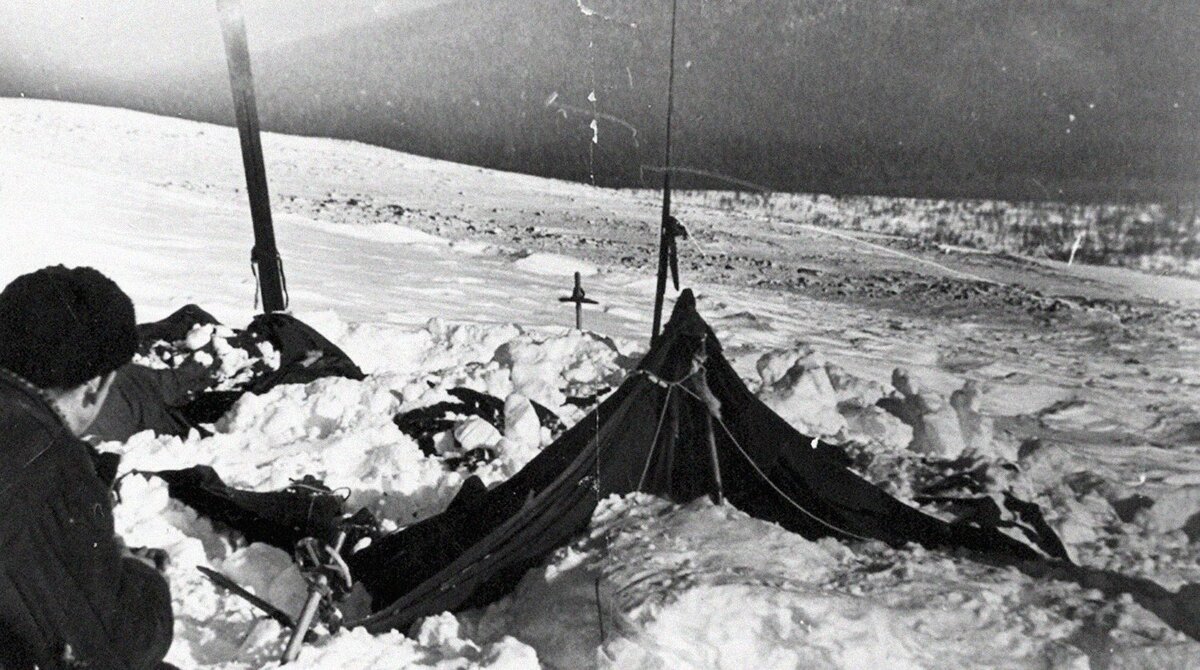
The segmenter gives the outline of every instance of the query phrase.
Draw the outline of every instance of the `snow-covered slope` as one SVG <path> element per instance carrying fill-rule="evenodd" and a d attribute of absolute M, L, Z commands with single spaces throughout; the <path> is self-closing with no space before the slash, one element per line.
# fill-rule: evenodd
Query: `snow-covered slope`
<path fill-rule="evenodd" d="M 642 261 L 612 262 L 639 232 L 652 241 L 658 213 L 646 196 L 453 165 L 346 142 L 268 135 L 263 139 L 294 312 L 344 348 L 370 374 L 366 381 L 324 380 L 243 399 L 210 438 L 160 439 L 144 433 L 111 448 L 125 453 L 124 469 L 212 464 L 232 485 L 274 488 L 301 474 L 317 475 L 398 526 L 437 512 L 465 477 L 424 454 L 390 422 L 394 412 L 444 399 L 447 388 L 463 385 L 504 397 L 516 391 L 577 421 L 583 410 L 564 404 L 563 390 L 612 387 L 644 347 L 654 283 Z M 1042 505 L 1082 563 L 1154 579 L 1173 591 L 1200 580 L 1200 553 L 1192 524 L 1200 510 L 1200 352 L 1186 311 L 1127 301 L 1154 283 L 1138 276 L 1138 287 L 1029 268 L 1007 259 L 923 257 L 921 263 L 839 239 L 808 236 L 803 250 L 827 266 L 927 281 L 929 294 L 895 291 L 884 308 L 852 299 L 860 283 L 819 301 L 776 284 L 748 288 L 719 266 L 684 271 L 737 367 L 786 418 L 830 438 L 856 438 L 864 472 L 901 496 L 912 495 L 915 476 L 930 474 L 919 453 L 963 452 Z M 704 501 L 680 507 L 637 496 L 602 504 L 590 533 L 527 575 L 515 594 L 482 611 L 430 618 L 406 636 L 344 632 L 305 651 L 301 662 L 311 667 L 766 667 L 1198 667 L 1199 645 L 1132 600 L 924 551 L 812 542 Z M 0 283 L 49 263 L 90 264 L 113 276 L 132 295 L 142 319 L 158 319 L 185 302 L 197 302 L 231 325 L 244 325 L 255 309 L 248 255 L 251 238 L 234 130 L 104 108 L 0 99 Z M 165 486 L 134 475 L 124 479 L 117 523 L 130 545 L 165 546 L 177 616 L 176 642 L 168 659 L 183 667 L 258 667 L 278 657 L 282 632 L 241 602 L 214 589 L 194 568 L 209 564 L 292 610 L 304 587 L 284 553 L 232 537 L 167 498 Z M 700 244 L 741 264 L 794 241 L 768 222 L 739 218 L 736 234 L 718 235 L 729 214 L 686 210 Z M 1078 285 L 1095 300 L 1056 301 L 1020 287 L 989 293 L 953 274 L 967 267 L 990 278 Z M 958 310 L 952 317 L 925 309 L 936 291 L 961 291 L 998 303 L 1011 298 L 1033 317 Z M 866 408 L 882 393 L 899 394 L 928 409 L 923 439 Z M 491 483 L 513 474 L 545 441 L 528 436 L 505 441 L 482 475 Z M 574 310 L 557 302 L 577 269 L 599 306 L 584 312 L 590 334 L 568 330 Z M 1155 504 L 1119 517 L 1119 503 L 1139 496 Z M 1185 615 L 1196 597 L 1170 600 Z"/>

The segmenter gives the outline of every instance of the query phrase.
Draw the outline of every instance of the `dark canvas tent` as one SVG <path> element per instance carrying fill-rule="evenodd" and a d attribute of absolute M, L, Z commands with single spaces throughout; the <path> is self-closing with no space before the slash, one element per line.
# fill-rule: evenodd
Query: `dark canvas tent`
<path fill-rule="evenodd" d="M 194 466 L 186 469 L 143 473 L 156 476 L 167 482 L 170 496 L 191 507 L 204 516 L 225 524 L 243 533 L 248 542 L 263 542 L 290 552 L 302 538 L 313 537 L 323 542 L 332 542 L 342 521 L 343 499 L 315 479 L 301 480 L 280 491 L 262 492 L 244 491 L 229 487 L 210 466 Z"/>
<path fill-rule="evenodd" d="M 727 501 L 745 512 L 811 538 L 876 539 L 895 545 L 913 541 L 931 547 L 962 547 L 1007 560 L 1037 559 L 1037 551 L 986 526 L 946 524 L 895 499 L 846 468 L 847 458 L 839 447 L 815 444 L 766 407 L 746 387 L 724 357 L 716 337 L 696 311 L 692 293 L 684 291 L 661 337 L 626 381 L 590 415 L 571 428 L 512 478 L 490 490 L 466 489 L 445 512 L 381 539 L 351 557 L 351 570 L 373 595 L 376 614 L 355 623 L 374 631 L 406 627 L 419 617 L 486 604 L 512 589 L 523 574 L 584 529 L 601 497 L 641 490 L 683 503 L 716 492 L 720 486 Z"/>
<path fill-rule="evenodd" d="M 185 410 L 197 394 L 203 392 L 215 382 L 209 371 L 197 365 L 174 369 L 156 369 L 130 363 L 117 370 L 108 396 L 98 415 L 89 428 L 89 434 L 104 441 L 125 441 L 135 434 L 148 429 L 159 435 L 185 436 L 194 429 L 204 432 Z"/>
<path fill-rule="evenodd" d="M 216 422 L 246 392 L 262 394 L 280 384 L 307 383 L 329 375 L 363 380 L 364 374 L 343 351 L 307 324 L 284 312 L 257 315 L 246 328 L 236 332 L 230 343 L 251 350 L 257 342 L 269 342 L 281 356 L 278 369 L 263 369 L 236 390 L 211 390 L 217 383 L 216 368 L 190 361 L 181 366 L 165 369 L 153 369 L 134 364 L 127 365 L 118 370 L 110 395 L 90 430 L 91 434 L 103 440 L 124 441 L 134 434 L 149 429 L 160 435 L 184 436 L 201 424 Z M 147 355 L 157 343 L 177 343 L 185 339 L 194 326 L 219 323 L 212 315 L 195 305 L 186 305 L 162 320 L 138 325 L 140 351 Z"/>

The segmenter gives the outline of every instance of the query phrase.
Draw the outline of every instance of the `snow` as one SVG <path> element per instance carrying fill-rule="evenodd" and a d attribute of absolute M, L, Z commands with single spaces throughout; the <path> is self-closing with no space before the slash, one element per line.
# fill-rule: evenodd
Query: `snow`
<path fill-rule="evenodd" d="M 458 621 L 452 615 L 444 614 L 425 620 L 418 628 L 415 641 L 396 632 L 374 637 L 361 630 L 350 631 L 309 649 L 302 657 L 299 663 L 287 666 L 299 668 L 326 668 L 333 667 L 365 670 L 384 667 L 395 668 L 469 668 L 483 670 L 522 670 L 539 667 L 536 651 L 510 637 L 482 646 L 461 637 Z"/>
<path fill-rule="evenodd" d="M 573 258 L 556 254 L 542 253 L 534 253 L 515 261 L 514 265 L 524 270 L 538 274 L 557 276 L 572 276 L 576 271 L 583 276 L 592 276 L 598 273 L 598 269 L 595 265 Z"/>
<path fill-rule="evenodd" d="M 420 244 L 438 246 L 450 244 L 448 240 L 419 230 L 393 224 L 375 224 L 351 227 L 341 226 L 321 221 L 296 217 L 291 217 L 283 222 L 307 227 L 314 230 L 376 243 L 409 245 Z"/>
<path fill-rule="evenodd" d="M 185 668 L 262 668 L 278 660 L 286 635 L 240 599 L 213 587 L 195 566 L 216 568 L 289 612 L 303 599 L 304 584 L 286 554 L 219 529 L 168 497 L 164 483 L 132 472 L 209 464 L 234 486 L 267 491 L 312 474 L 396 528 L 433 514 L 448 504 L 467 474 L 422 451 L 391 422 L 393 414 L 450 398 L 446 391 L 462 385 L 505 399 L 505 433 L 464 420 L 455 430 L 466 442 L 495 446 L 499 456 L 476 472 L 490 485 L 511 476 L 550 439 L 533 422 L 531 400 L 546 405 L 571 425 L 587 412 L 565 401 L 615 387 L 645 350 L 654 278 L 579 250 L 533 250 L 488 220 L 545 210 L 547 221 L 599 210 L 652 223 L 659 213 L 639 195 L 456 166 L 347 142 L 267 135 L 263 137 L 293 312 L 346 351 L 369 376 L 364 380 L 325 379 L 242 398 L 209 437 L 161 438 L 145 433 L 103 448 L 124 454 L 117 528 L 129 545 L 166 549 L 177 635 L 167 660 Z M 372 636 L 361 630 L 342 631 L 305 648 L 297 667 L 525 668 L 1196 667 L 1200 646 L 1134 601 L 919 549 L 813 542 L 704 499 L 682 506 L 638 495 L 602 501 L 589 531 L 527 574 L 513 595 L 478 611 L 430 617 L 411 630 Z M 1173 590 L 1200 581 L 1200 550 L 1194 537 L 1200 480 L 1194 340 L 1097 322 L 1083 329 L 1037 329 L 987 319 L 943 320 L 725 283 L 683 266 L 731 361 L 759 395 L 802 431 L 855 443 L 856 468 L 895 494 L 911 500 L 918 478 L 946 474 L 933 456 L 959 456 L 986 470 L 989 494 L 1008 487 L 1041 505 L 1076 557 L 1088 565 L 1152 579 Z M 132 295 L 142 321 L 159 318 L 193 301 L 234 327 L 245 325 L 256 310 L 248 260 L 250 237 L 235 130 L 117 110 L 37 101 L 0 100 L 0 284 L 46 264 L 95 265 Z M 406 213 L 395 221 L 318 216 L 294 203 L 344 199 L 343 193 L 387 203 L 404 198 Z M 188 346 L 235 380 L 249 362 L 223 345 L 222 329 L 201 328 L 188 335 Z M 584 308 L 588 332 L 574 331 L 572 306 L 558 303 L 577 270 L 600 305 Z M 733 255 L 776 243 L 775 231 L 746 224 L 738 240 L 704 241 Z M 694 235 L 727 215 L 696 210 L 688 218 Z M 912 411 L 900 418 L 874 404 L 888 396 Z M 270 364 L 277 352 L 257 351 Z"/>

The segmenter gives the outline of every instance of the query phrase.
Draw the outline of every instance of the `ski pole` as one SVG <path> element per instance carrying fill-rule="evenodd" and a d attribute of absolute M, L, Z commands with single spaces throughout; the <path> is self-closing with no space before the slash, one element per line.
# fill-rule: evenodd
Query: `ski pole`
<path fill-rule="evenodd" d="M 316 576 L 310 583 L 309 594 L 298 620 L 281 659 L 281 664 L 287 664 L 297 659 L 308 632 L 312 625 L 322 600 L 332 595 L 329 578 L 325 571 L 330 568 L 345 581 L 349 580 L 348 571 L 344 573 L 340 569 L 345 569 L 345 564 L 339 556 L 347 536 L 346 531 L 342 529 L 331 547 L 326 547 L 332 562 L 331 566 L 322 565 L 315 549 L 316 542 L 311 539 L 302 542 L 302 546 L 307 550 L 314 565 Z"/>
<path fill-rule="evenodd" d="M 316 579 L 309 591 L 308 597 L 296 626 L 281 659 L 281 664 L 286 664 L 295 661 L 298 657 L 306 634 L 312 624 L 321 601 L 328 589 L 328 578 L 322 573 Z"/>

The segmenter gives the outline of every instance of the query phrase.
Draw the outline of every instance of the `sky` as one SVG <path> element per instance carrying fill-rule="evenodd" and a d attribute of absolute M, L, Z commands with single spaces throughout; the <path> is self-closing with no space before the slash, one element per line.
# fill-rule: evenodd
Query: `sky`
<path fill-rule="evenodd" d="M 0 5 L 0 21 L 5 28 L 0 46 L 47 66 L 131 76 L 144 70 L 146 63 L 192 65 L 222 60 L 223 56 L 215 0 L 4 0 Z M 269 48 L 358 23 L 384 19 L 447 0 L 242 0 L 252 48 Z"/>
<path fill-rule="evenodd" d="M 1159 0 L 1131 3 L 1079 0 L 1027 2 L 967 0 L 682 0 L 676 118 L 678 156 L 684 163 L 789 190 L 967 197 L 1105 199 L 1194 197 L 1200 190 L 1200 0 Z M 243 0 L 264 129 L 353 139 L 461 162 L 612 185 L 638 185 L 639 165 L 657 164 L 663 115 L 660 106 L 669 4 L 660 0 Z M 0 0 L 0 93 L 92 102 L 217 122 L 231 119 L 216 0 Z M 602 143 L 589 149 L 588 86 L 598 92 Z M 572 106 L 555 112 L 545 99 Z"/>

